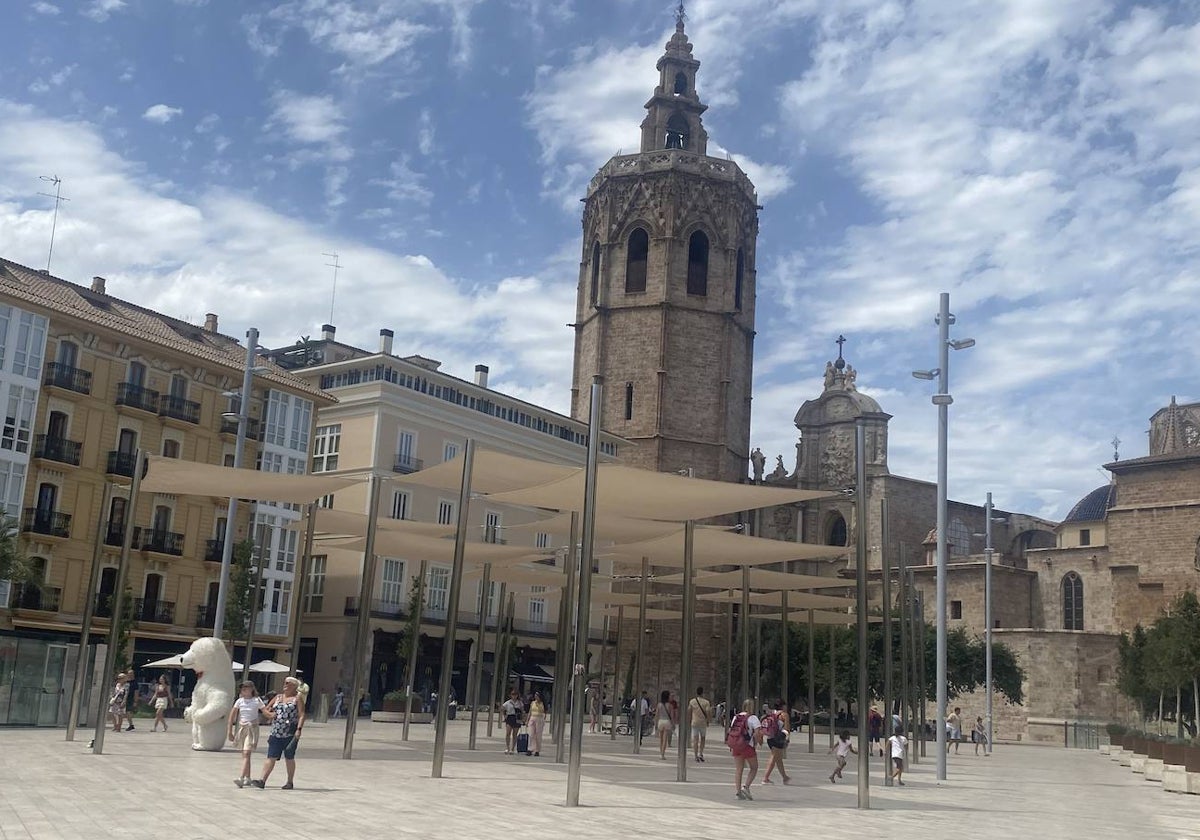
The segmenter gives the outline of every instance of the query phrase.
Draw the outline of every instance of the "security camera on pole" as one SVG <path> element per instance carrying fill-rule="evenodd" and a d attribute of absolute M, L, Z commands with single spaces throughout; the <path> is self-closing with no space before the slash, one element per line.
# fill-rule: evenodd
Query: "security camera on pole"
<path fill-rule="evenodd" d="M 949 392 L 949 349 L 961 350 L 974 346 L 974 339 L 950 340 L 949 328 L 956 320 L 949 310 L 949 293 L 941 293 L 939 311 L 936 321 L 939 328 L 938 356 L 939 366 L 933 370 L 913 371 L 913 376 L 918 379 L 938 381 L 938 391 L 931 399 L 938 409 L 938 459 L 936 537 L 936 716 L 935 720 L 937 752 L 936 777 L 940 782 L 947 778 L 946 768 L 947 644 L 946 600 L 948 555 L 947 536 L 948 502 L 947 479 L 948 409 L 953 400 Z"/>

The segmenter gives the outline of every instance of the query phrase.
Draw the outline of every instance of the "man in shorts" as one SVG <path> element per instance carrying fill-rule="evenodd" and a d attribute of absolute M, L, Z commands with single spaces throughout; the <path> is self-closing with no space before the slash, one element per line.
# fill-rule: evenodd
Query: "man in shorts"
<path fill-rule="evenodd" d="M 695 761 L 701 763 L 705 763 L 704 752 L 706 741 L 706 730 L 712 718 L 712 708 L 710 702 L 703 696 L 704 692 L 703 687 L 697 687 L 695 697 L 689 702 L 690 724 L 692 731 L 692 744 Z"/>
<path fill-rule="evenodd" d="M 952 714 L 946 716 L 947 736 L 947 752 L 948 754 L 952 743 L 956 754 L 962 739 L 961 720 L 961 708 L 955 707 Z"/>

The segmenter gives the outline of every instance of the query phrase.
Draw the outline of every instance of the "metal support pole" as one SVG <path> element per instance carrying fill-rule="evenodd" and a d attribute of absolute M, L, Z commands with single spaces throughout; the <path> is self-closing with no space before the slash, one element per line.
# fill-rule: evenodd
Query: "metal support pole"
<path fill-rule="evenodd" d="M 677 782 L 687 782 L 687 763 L 690 740 L 690 704 L 693 693 L 693 678 L 692 674 L 694 642 L 694 541 L 695 523 L 689 520 L 685 524 L 684 535 L 682 628 L 681 632 L 680 675 L 679 697 L 681 701 L 679 726 L 677 742 Z"/>
<path fill-rule="evenodd" d="M 457 513 L 457 524 L 455 544 L 448 597 L 447 614 L 439 680 L 438 700 L 435 706 L 435 736 L 431 778 L 442 778 L 447 731 L 449 699 L 452 691 L 458 618 L 465 558 L 465 552 L 468 535 L 472 472 L 475 449 L 475 440 L 469 438 L 465 441 L 462 474 Z"/>
<path fill-rule="evenodd" d="M 917 622 L 917 657 L 916 661 L 918 673 L 919 687 L 918 707 L 920 730 L 920 747 L 922 756 L 926 755 L 927 734 L 926 729 L 926 708 L 927 688 L 926 657 L 925 653 L 927 648 L 923 593 L 917 590 L 916 594 Z"/>
<path fill-rule="evenodd" d="M 836 625 L 830 624 L 829 629 L 829 649 L 830 683 L 829 690 L 830 710 L 829 733 L 829 745 L 832 750 L 836 740 L 835 732 L 836 724 L 836 645 Z"/>
<path fill-rule="evenodd" d="M 901 721 L 901 733 L 907 736 L 910 732 L 909 726 L 910 720 L 911 697 L 909 676 L 910 668 L 910 625 L 912 612 L 909 605 L 909 589 L 907 583 L 906 559 L 902 544 L 898 553 L 899 618 L 900 636 L 900 656 L 901 662 L 900 675 L 901 685 L 900 689 L 901 701 L 900 707 Z"/>
<path fill-rule="evenodd" d="M 601 643 L 599 655 L 599 684 L 597 689 L 599 705 L 599 711 L 597 715 L 597 724 L 602 723 L 603 709 L 603 701 L 608 643 L 610 635 L 610 616 L 604 615 L 602 623 Z M 590 706 L 588 712 L 590 729 L 591 711 Z M 589 697 L 589 707 L 591 702 Z"/>
<path fill-rule="evenodd" d="M 243 676 L 249 678 L 250 668 L 256 635 L 256 626 L 261 603 L 264 599 L 263 591 L 265 574 L 265 570 L 269 557 L 270 537 L 258 541 L 257 573 L 254 591 L 251 597 L 250 608 L 243 660 Z"/>
<path fill-rule="evenodd" d="M 633 719 L 634 724 L 633 739 L 633 754 L 639 754 L 642 740 L 642 707 L 641 696 L 643 681 L 644 638 L 646 630 L 646 612 L 647 590 L 649 573 L 648 558 L 643 557 L 641 563 L 641 575 L 639 595 L 639 615 L 635 662 L 635 684 L 633 701 L 632 705 L 634 710 Z"/>
<path fill-rule="evenodd" d="M 485 563 L 481 585 L 479 604 L 479 616 L 477 633 L 475 662 L 468 691 L 471 710 L 468 748 L 474 751 L 477 747 L 477 737 L 479 697 L 482 675 L 486 628 L 487 608 L 491 584 L 491 563 Z"/>
<path fill-rule="evenodd" d="M 811 755 L 815 750 L 816 691 L 815 684 L 815 654 L 814 650 L 815 634 L 814 610 L 810 609 L 807 611 L 808 623 L 808 667 L 807 671 L 808 693 L 808 751 Z"/>
<path fill-rule="evenodd" d="M 256 328 L 251 327 L 246 333 L 247 343 L 239 408 L 236 441 L 233 456 L 233 468 L 241 469 L 249 424 L 249 414 L 253 383 L 254 361 L 257 353 L 259 333 Z M 222 547 L 221 566 L 214 620 L 213 638 L 223 637 L 233 546 L 236 534 L 237 497 L 231 496 L 228 501 L 225 532 Z"/>
<path fill-rule="evenodd" d="M 880 528 L 881 532 L 880 551 L 882 578 L 884 674 L 883 679 L 884 707 L 883 732 L 885 745 L 894 733 L 893 720 L 893 645 L 892 622 L 891 581 L 891 560 L 889 550 L 889 533 L 888 500 L 884 497 L 880 502 Z M 892 787 L 893 781 L 885 748 L 882 765 L 885 787 Z"/>
<path fill-rule="evenodd" d="M 992 597 L 992 573 L 994 553 L 992 532 L 993 518 L 992 492 L 987 492 L 985 509 L 986 515 L 985 538 L 986 566 L 985 571 L 985 676 L 986 708 L 986 735 L 985 754 L 992 753 L 993 731 L 993 638 Z"/>
<path fill-rule="evenodd" d="M 948 293 L 941 293 L 938 321 L 939 331 L 939 390 L 934 400 L 938 410 L 938 442 L 936 535 L 937 541 L 936 592 L 935 614 L 936 618 L 936 742 L 937 746 L 936 779 L 940 781 L 947 779 L 947 736 L 945 723 L 947 700 L 947 621 L 946 608 L 948 564 L 948 500 L 948 410 L 951 399 L 949 393 L 949 330 L 951 319 Z"/>
<path fill-rule="evenodd" d="M 734 605 L 730 602 L 727 606 L 727 629 L 725 705 L 726 711 L 725 719 L 727 724 L 732 718 L 732 713 L 740 707 L 735 705 L 733 691 L 733 661 L 735 641 L 734 630 Z"/>
<path fill-rule="evenodd" d="M 409 741 L 410 720 L 413 713 L 412 701 L 415 685 L 420 638 L 421 619 L 424 603 L 424 591 L 427 572 L 427 561 L 421 560 L 419 568 L 417 584 L 416 608 L 417 614 L 412 636 L 409 642 L 409 652 L 407 665 L 406 694 L 406 713 L 402 728 L 402 741 Z M 354 713 L 357 713 L 357 696 L 353 701 Z"/>
<path fill-rule="evenodd" d="M 506 612 L 506 600 L 507 582 L 502 581 L 496 604 L 496 624 L 494 633 L 493 678 L 490 687 L 489 696 L 491 700 L 488 710 L 487 731 L 487 737 L 492 738 L 495 714 L 499 706 L 503 701 L 501 697 L 505 683 L 501 670 L 501 655 L 504 632 L 503 628 Z"/>
<path fill-rule="evenodd" d="M 762 670 L 762 621 L 760 620 L 755 623 L 755 689 L 754 693 L 755 705 L 755 713 L 758 714 L 762 703 L 762 688 L 761 684 Z"/>
<path fill-rule="evenodd" d="M 870 760 L 869 733 L 869 685 L 868 674 L 869 652 L 868 646 L 867 549 L 867 521 L 868 507 L 866 477 L 865 421 L 860 417 L 856 422 L 856 571 L 856 612 L 858 660 L 857 665 L 857 687 L 858 771 L 857 788 L 859 809 L 870 808 L 869 774 Z"/>
<path fill-rule="evenodd" d="M 360 697 L 363 691 L 370 653 L 367 647 L 369 638 L 371 597 L 373 593 L 377 562 L 374 550 L 378 518 L 381 478 L 371 474 L 369 481 L 368 506 L 368 520 L 363 557 L 363 570 L 358 604 L 359 608 L 356 624 L 350 707 L 345 726 L 343 750 L 343 759 L 351 759 Z"/>
<path fill-rule="evenodd" d="M 103 676 L 97 693 L 98 705 L 92 744 L 93 753 L 97 755 L 103 754 L 104 739 L 107 728 L 108 691 L 114 680 L 121 624 L 125 606 L 124 591 L 127 583 L 132 543 L 133 526 L 136 516 L 141 478 L 146 465 L 143 453 L 139 448 L 134 456 L 134 473 L 132 478 L 115 589 L 112 598 L 112 611 Z"/>
<path fill-rule="evenodd" d="M 306 598 L 312 561 L 315 533 L 315 513 L 317 506 L 314 502 L 306 506 L 306 525 L 303 549 L 301 554 L 296 584 L 293 588 L 293 605 L 290 631 L 291 669 L 292 675 L 299 674 L 299 657 L 304 610 L 304 603 Z M 310 673 L 309 679 L 313 679 Z M 249 666 L 248 660 L 245 664 Z"/>
<path fill-rule="evenodd" d="M 741 639 L 741 695 L 736 706 L 736 711 L 742 711 L 742 700 L 752 698 L 749 672 L 750 664 L 750 635 L 749 570 L 748 566 L 742 566 L 741 604 L 739 615 Z M 754 707 L 756 713 L 758 709 L 756 701 Z"/>
<path fill-rule="evenodd" d="M 500 656 L 500 662 L 496 681 L 498 688 L 498 695 L 507 699 L 508 679 L 512 641 L 514 637 L 513 630 L 513 617 L 515 610 L 515 593 L 508 593 L 508 602 L 504 610 L 503 618 L 504 630 L 500 637 L 500 641 L 503 651 Z M 497 706 L 504 701 L 498 699 Z"/>
<path fill-rule="evenodd" d="M 561 647 L 556 653 L 556 672 L 554 676 L 554 710 L 552 736 L 555 743 L 555 763 L 566 762 L 565 726 L 568 716 L 571 678 L 570 669 L 573 645 L 572 632 L 572 620 L 574 613 L 578 575 L 579 527 L 579 513 L 572 511 L 570 519 L 570 538 L 566 569 L 566 582 L 560 606 L 561 630 Z"/>
<path fill-rule="evenodd" d="M 792 705 L 789 689 L 789 643 L 790 629 L 788 607 L 788 592 L 784 589 L 781 593 L 781 626 L 782 630 L 781 641 L 781 698 L 785 703 L 785 709 L 790 719 Z"/>
<path fill-rule="evenodd" d="M 619 710 L 621 706 L 621 696 L 619 683 L 621 664 L 624 606 L 618 606 L 617 618 L 616 645 L 614 661 L 614 675 L 613 696 L 611 701 L 610 724 L 610 740 L 616 741 L 617 719 Z M 602 699 L 601 704 L 601 713 L 603 703 Z"/>
<path fill-rule="evenodd" d="M 93 549 L 88 588 L 85 597 L 75 675 L 70 701 L 65 741 L 73 741 L 83 700 L 84 685 L 86 681 L 89 655 L 91 630 L 95 609 L 95 603 L 101 572 L 102 547 L 104 543 L 104 527 L 111 500 L 113 487 L 111 482 L 105 481 L 102 493 L 102 501 L 97 519 L 97 528 Z M 106 686 L 97 686 L 101 695 L 106 690 Z"/>

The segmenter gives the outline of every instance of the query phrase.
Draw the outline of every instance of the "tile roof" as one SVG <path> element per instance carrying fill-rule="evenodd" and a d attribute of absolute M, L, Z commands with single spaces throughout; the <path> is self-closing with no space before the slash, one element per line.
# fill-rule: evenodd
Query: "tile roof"
<path fill-rule="evenodd" d="M 1095 489 L 1089 493 L 1074 506 L 1063 521 L 1063 524 L 1074 522 L 1097 522 L 1106 520 L 1108 509 L 1114 505 L 1116 501 L 1117 490 L 1116 485 L 1111 483 Z"/>
<path fill-rule="evenodd" d="M 66 316 L 110 330 L 181 355 L 199 359 L 239 377 L 244 370 L 246 349 L 235 339 L 111 296 L 32 269 L 0 257 L 0 299 L 8 298 L 25 308 Z M 256 363 L 269 369 L 257 375 L 259 379 L 312 397 L 319 402 L 335 403 L 337 398 L 263 358 Z"/>

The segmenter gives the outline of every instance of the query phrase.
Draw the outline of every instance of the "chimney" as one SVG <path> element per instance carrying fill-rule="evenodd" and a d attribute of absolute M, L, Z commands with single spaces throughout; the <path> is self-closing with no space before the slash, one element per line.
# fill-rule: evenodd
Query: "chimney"
<path fill-rule="evenodd" d="M 211 333 L 218 333 L 218 315 L 214 313 L 207 313 L 205 317 L 204 331 Z"/>
<path fill-rule="evenodd" d="M 106 294 L 106 279 L 101 276 L 95 276 L 92 278 L 91 291 L 98 294 Z"/>
<path fill-rule="evenodd" d="M 322 334 L 322 340 L 329 341 L 335 340 L 336 328 L 334 325 L 329 324 L 325 324 L 321 326 Z"/>
<path fill-rule="evenodd" d="M 394 332 L 390 329 L 385 328 L 380 330 L 379 352 L 385 355 L 391 355 L 393 352 L 393 342 Z"/>
<path fill-rule="evenodd" d="M 474 381 L 477 386 L 487 389 L 488 385 L 488 379 L 489 369 L 487 365 L 477 364 L 475 367 L 475 376 Z"/>

